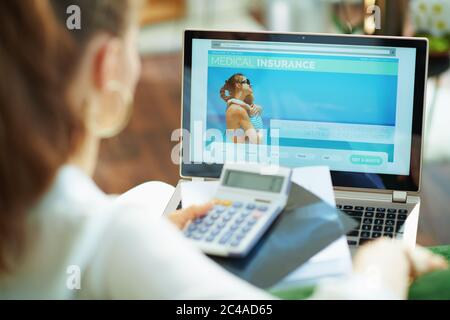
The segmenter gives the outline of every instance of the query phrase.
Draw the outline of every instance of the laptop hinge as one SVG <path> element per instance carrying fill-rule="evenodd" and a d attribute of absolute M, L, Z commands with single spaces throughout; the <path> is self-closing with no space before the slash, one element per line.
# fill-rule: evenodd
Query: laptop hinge
<path fill-rule="evenodd" d="M 205 181 L 205 178 L 199 177 L 192 177 L 192 181 L 203 181 L 201 182 Z"/>
<path fill-rule="evenodd" d="M 406 203 L 407 201 L 407 192 L 403 191 L 393 191 L 392 198 L 392 202 L 399 203 Z"/>

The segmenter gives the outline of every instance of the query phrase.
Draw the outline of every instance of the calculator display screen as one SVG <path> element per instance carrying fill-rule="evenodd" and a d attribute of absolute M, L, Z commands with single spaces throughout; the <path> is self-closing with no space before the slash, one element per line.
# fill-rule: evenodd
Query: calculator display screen
<path fill-rule="evenodd" d="M 267 175 L 262 175 L 255 173 L 231 170 L 227 170 L 225 174 L 226 174 L 223 184 L 224 186 L 247 189 L 270 192 L 278 193 L 281 191 L 283 184 L 285 178 L 281 176 Z"/>

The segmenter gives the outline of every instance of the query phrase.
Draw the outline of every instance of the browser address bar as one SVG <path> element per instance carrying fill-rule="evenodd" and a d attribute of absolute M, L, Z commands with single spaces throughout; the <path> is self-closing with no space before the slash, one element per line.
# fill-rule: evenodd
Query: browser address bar
<path fill-rule="evenodd" d="M 230 49 L 253 50 L 276 51 L 309 52 L 314 53 L 330 53 L 357 54 L 386 55 L 390 55 L 393 53 L 391 49 L 373 48 L 375 49 L 363 48 L 339 48 L 316 46 L 297 46 L 265 44 L 253 44 L 247 43 L 243 44 L 232 42 L 228 43 L 224 42 L 220 42 L 217 46 L 223 49 Z"/>

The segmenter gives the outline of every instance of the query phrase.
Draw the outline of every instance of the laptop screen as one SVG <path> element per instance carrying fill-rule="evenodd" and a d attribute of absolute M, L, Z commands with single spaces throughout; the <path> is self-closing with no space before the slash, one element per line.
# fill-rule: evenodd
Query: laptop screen
<path fill-rule="evenodd" d="M 413 47 L 397 46 L 377 46 L 321 43 L 214 39 L 193 39 L 191 52 L 190 95 L 190 162 L 221 164 L 228 161 L 252 161 L 291 167 L 325 165 L 336 172 L 409 176 L 411 169 L 415 74 L 417 49 Z M 384 183 L 373 180 L 374 186 L 382 188 Z"/>

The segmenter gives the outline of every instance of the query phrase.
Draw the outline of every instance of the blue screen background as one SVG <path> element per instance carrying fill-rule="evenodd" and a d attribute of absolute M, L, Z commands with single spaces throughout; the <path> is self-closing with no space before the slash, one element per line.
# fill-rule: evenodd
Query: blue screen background
<path fill-rule="evenodd" d="M 239 69 L 215 67 L 208 67 L 207 116 L 207 128 L 226 129 L 225 120 L 226 103 L 220 97 L 220 89 L 228 78 L 235 73 L 243 73 L 251 82 L 255 97 L 255 103 L 262 106 L 264 127 L 268 129 L 270 119 L 276 119 L 344 123 L 395 126 L 396 120 L 397 76 L 346 73 L 307 72 L 276 70 L 250 69 Z"/>

